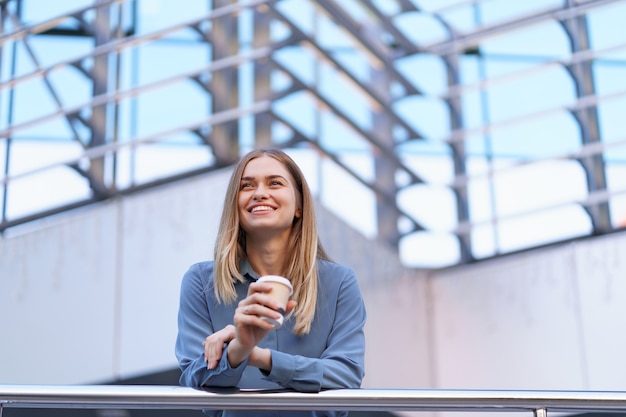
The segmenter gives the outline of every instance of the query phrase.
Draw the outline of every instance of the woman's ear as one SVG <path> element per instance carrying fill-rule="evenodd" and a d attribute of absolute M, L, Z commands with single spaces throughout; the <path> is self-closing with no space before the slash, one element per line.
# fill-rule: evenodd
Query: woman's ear
<path fill-rule="evenodd" d="M 295 214 L 295 218 L 301 218 L 302 214 L 302 212 L 300 208 L 298 208 L 297 210 L 296 208 Z"/>

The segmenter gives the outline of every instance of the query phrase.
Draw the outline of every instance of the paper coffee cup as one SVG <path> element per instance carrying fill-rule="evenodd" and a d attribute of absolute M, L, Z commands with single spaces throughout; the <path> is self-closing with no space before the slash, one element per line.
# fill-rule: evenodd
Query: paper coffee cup
<path fill-rule="evenodd" d="M 267 275 L 259 278 L 256 282 L 263 282 L 272 284 L 273 287 L 271 291 L 267 294 L 279 303 L 280 307 L 278 311 L 281 315 L 280 319 L 275 319 L 267 317 L 262 317 L 263 320 L 273 324 L 276 329 L 281 327 L 283 323 L 288 300 L 293 293 L 293 288 L 291 282 L 287 279 L 281 276 L 273 275 Z"/>

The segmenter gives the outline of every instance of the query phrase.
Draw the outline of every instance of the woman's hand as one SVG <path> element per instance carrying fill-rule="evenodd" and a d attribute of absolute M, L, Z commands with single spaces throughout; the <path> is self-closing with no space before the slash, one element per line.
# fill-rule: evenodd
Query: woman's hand
<path fill-rule="evenodd" d="M 207 369 L 214 369 L 219 362 L 222 356 L 224 345 L 232 341 L 235 337 L 235 328 L 232 324 L 227 326 L 207 337 L 203 343 L 204 351 L 204 359 L 207 364 Z"/>
<path fill-rule="evenodd" d="M 228 359 L 231 366 L 236 367 L 250 355 L 252 351 L 270 331 L 274 328 L 272 324 L 265 321 L 261 317 L 269 317 L 277 319 L 282 315 L 277 310 L 281 307 L 267 293 L 271 291 L 272 285 L 265 283 L 255 283 L 250 284 L 247 297 L 239 302 L 237 309 L 235 311 L 234 320 L 235 336 L 229 345 L 228 354 Z M 289 300 L 285 313 L 289 313 L 296 305 L 295 301 Z"/>

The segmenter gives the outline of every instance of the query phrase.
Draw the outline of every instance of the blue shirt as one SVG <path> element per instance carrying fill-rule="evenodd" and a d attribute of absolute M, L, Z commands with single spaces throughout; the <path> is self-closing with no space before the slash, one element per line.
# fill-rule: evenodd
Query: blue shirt
<path fill-rule="evenodd" d="M 287 318 L 282 327 L 269 333 L 258 346 L 271 350 L 272 368 L 270 372 L 264 372 L 255 367 L 249 366 L 246 360 L 236 368 L 229 366 L 226 345 L 221 360 L 215 369 L 207 370 L 202 343 L 207 336 L 233 322 L 234 312 L 239 301 L 246 297 L 250 281 L 235 284 L 238 299 L 230 304 L 218 303 L 214 292 L 213 261 L 203 262 L 192 265 L 183 277 L 181 289 L 176 354 L 182 373 L 180 380 L 181 385 L 198 388 L 203 386 L 226 387 L 237 387 L 243 389 L 291 389 L 303 392 L 318 392 L 323 389 L 359 388 L 364 374 L 364 352 L 365 348 L 364 327 L 366 319 L 366 311 L 356 277 L 351 269 L 330 261 L 318 260 L 318 294 L 315 316 L 308 334 L 300 336 L 293 334 L 294 317 Z M 243 411 L 231 410 L 224 412 L 223 416 L 336 416 L 347 415 L 347 412 L 305 412 L 285 411 L 281 412 Z M 241 273 L 255 281 L 258 277 L 247 262 L 242 264 Z"/>

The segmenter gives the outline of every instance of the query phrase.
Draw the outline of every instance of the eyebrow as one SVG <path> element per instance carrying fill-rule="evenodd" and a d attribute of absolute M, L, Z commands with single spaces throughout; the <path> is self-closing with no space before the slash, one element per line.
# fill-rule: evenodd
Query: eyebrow
<path fill-rule="evenodd" d="M 267 180 L 269 180 L 277 178 L 287 181 L 287 180 L 285 177 L 281 175 L 276 174 L 274 175 L 269 175 L 264 178 Z M 247 176 L 241 178 L 241 181 L 254 181 L 257 179 L 254 177 Z"/>

